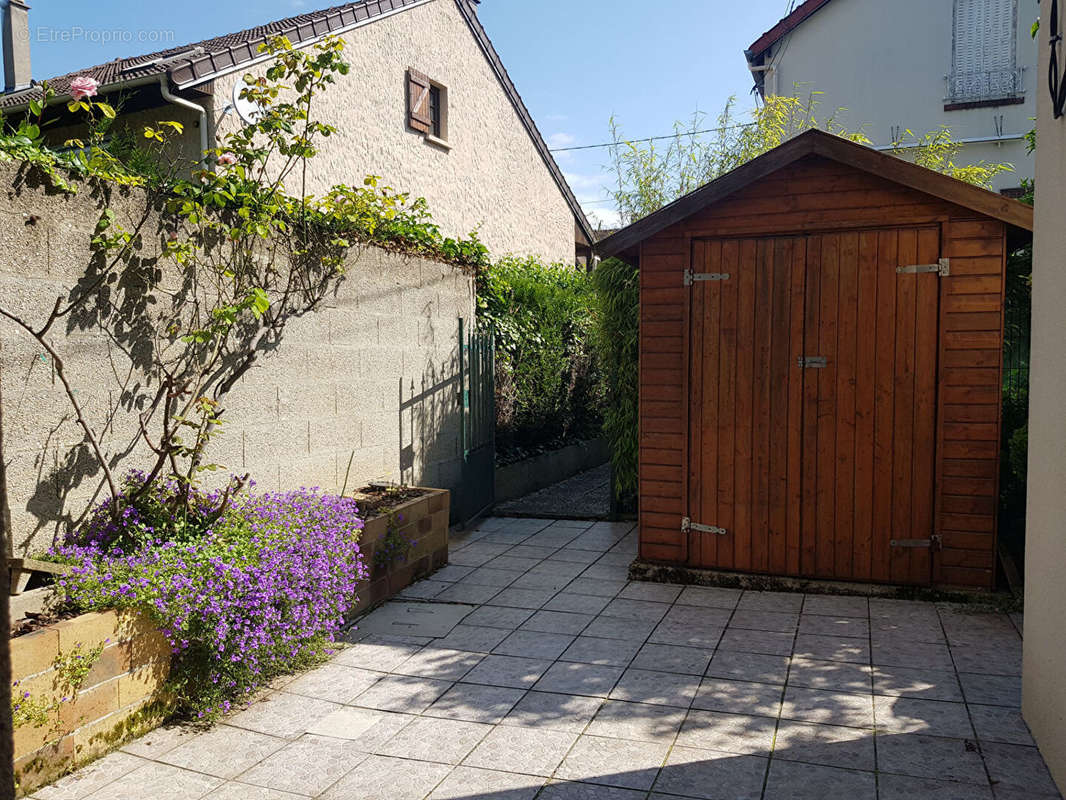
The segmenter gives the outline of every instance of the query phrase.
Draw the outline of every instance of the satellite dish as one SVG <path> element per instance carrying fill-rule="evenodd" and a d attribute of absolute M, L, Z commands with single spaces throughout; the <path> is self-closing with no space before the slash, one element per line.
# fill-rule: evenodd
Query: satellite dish
<path fill-rule="evenodd" d="M 232 104 L 240 118 L 245 124 L 254 124 L 260 120 L 264 114 L 264 110 L 262 106 L 241 95 L 246 86 L 243 81 L 238 81 L 234 83 L 232 94 Z"/>

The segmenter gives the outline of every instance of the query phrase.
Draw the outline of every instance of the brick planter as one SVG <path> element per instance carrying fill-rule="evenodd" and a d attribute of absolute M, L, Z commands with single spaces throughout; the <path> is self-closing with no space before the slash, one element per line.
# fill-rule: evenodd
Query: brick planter
<path fill-rule="evenodd" d="M 415 581 L 446 564 L 448 559 L 448 548 L 450 493 L 446 490 L 432 489 L 426 494 L 397 506 L 390 514 L 369 520 L 364 529 L 360 544 L 371 572 L 369 580 L 359 588 L 359 604 L 349 613 L 352 618 L 388 599 Z M 386 567 L 374 566 L 374 552 L 388 532 L 390 520 L 394 520 L 400 534 L 415 543 L 405 560 L 394 562 Z"/>
<path fill-rule="evenodd" d="M 18 683 L 13 692 L 30 692 L 30 700 L 49 704 L 70 694 L 56 666 L 57 660 L 103 647 L 73 700 L 67 700 L 48 712 L 46 725 L 26 724 L 14 730 L 14 764 L 22 793 L 27 793 L 69 771 L 75 765 L 101 755 L 125 739 L 157 725 L 166 711 L 167 700 L 161 688 L 169 673 L 171 649 L 165 637 L 144 617 L 131 612 L 87 613 L 11 640 L 12 676 Z"/>

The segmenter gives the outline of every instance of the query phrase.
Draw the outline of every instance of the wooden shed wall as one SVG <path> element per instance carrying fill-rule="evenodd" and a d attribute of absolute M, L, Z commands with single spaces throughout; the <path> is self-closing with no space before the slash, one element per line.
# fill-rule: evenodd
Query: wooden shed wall
<path fill-rule="evenodd" d="M 936 584 L 986 588 L 993 585 L 998 487 L 1004 285 L 1006 236 L 1004 223 L 827 159 L 807 157 L 660 232 L 640 245 L 641 327 L 640 412 L 640 555 L 651 562 L 684 563 L 684 544 L 679 524 L 683 514 L 684 449 L 688 408 L 685 356 L 688 290 L 683 285 L 683 272 L 690 266 L 692 238 L 782 234 L 940 223 L 943 255 L 951 259 L 951 275 L 940 279 L 939 387 L 937 421 L 936 530 L 943 538 L 943 550 L 933 554 L 933 580 Z"/>

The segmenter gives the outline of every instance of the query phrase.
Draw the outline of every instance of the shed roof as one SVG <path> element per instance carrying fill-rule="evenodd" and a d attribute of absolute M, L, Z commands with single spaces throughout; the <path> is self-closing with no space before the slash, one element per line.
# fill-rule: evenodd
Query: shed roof
<path fill-rule="evenodd" d="M 1033 231 L 1033 208 L 1018 201 L 820 130 L 809 130 L 600 241 L 595 248 L 603 256 L 619 255 L 632 250 L 636 245 L 696 212 L 805 157 L 814 155 L 838 162 L 1006 223 L 1011 233 L 1027 235 Z"/>

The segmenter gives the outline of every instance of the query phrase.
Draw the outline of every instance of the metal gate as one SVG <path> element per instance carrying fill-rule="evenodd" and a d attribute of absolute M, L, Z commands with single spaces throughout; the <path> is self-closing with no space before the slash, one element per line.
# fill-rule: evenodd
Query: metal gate
<path fill-rule="evenodd" d="M 495 502 L 495 385 L 494 332 L 467 333 L 463 319 L 459 320 L 460 356 L 460 382 L 462 425 L 462 485 L 457 499 L 459 520 L 465 523 L 489 508 Z"/>

